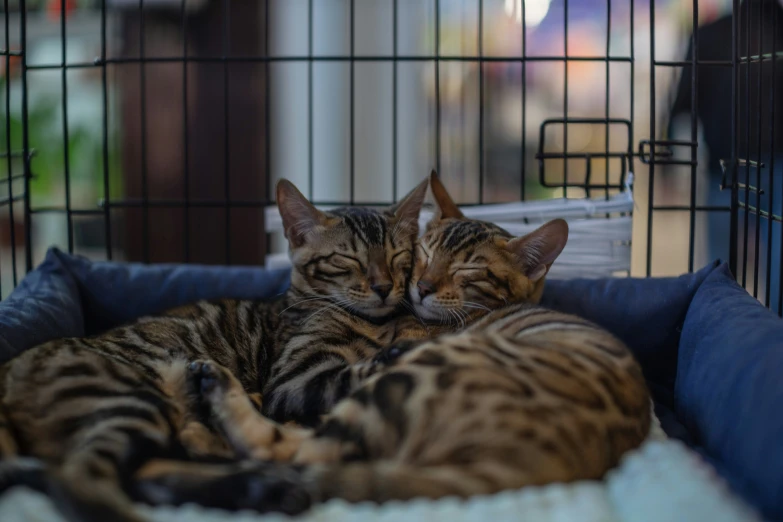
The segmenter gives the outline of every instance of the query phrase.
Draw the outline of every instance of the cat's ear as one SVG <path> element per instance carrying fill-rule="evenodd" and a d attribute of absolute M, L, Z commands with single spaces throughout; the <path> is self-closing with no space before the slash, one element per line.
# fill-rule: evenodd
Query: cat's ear
<path fill-rule="evenodd" d="M 428 179 L 418 185 L 401 200 L 386 211 L 393 216 L 394 221 L 399 224 L 400 228 L 404 227 L 414 235 L 418 235 L 418 224 L 420 212 L 425 198 L 428 186 Z"/>
<path fill-rule="evenodd" d="M 437 210 L 432 218 L 432 222 L 436 222 L 443 219 L 453 218 L 458 219 L 464 219 L 464 216 L 447 192 L 445 187 L 440 180 L 438 175 L 435 170 L 432 170 L 430 176 L 430 184 L 435 202 L 437 206 Z"/>
<path fill-rule="evenodd" d="M 547 274 L 552 264 L 560 254 L 566 245 L 569 229 L 567 223 L 561 219 L 554 219 L 527 235 L 513 239 L 506 244 L 507 249 L 518 256 L 522 260 L 524 273 L 532 281 L 537 281 Z"/>
<path fill-rule="evenodd" d="M 314 207 L 289 180 L 282 179 L 277 183 L 276 192 L 276 200 L 282 220 L 285 236 L 293 247 L 300 247 L 305 241 L 306 237 L 318 227 L 325 224 L 328 218 L 325 214 Z"/>

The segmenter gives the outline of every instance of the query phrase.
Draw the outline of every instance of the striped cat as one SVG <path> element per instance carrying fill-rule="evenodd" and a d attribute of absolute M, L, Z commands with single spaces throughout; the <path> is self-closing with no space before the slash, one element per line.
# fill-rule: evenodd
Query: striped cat
<path fill-rule="evenodd" d="M 638 446 L 650 431 L 650 398 L 640 367 L 623 343 L 603 329 L 583 319 L 535 306 L 542 294 L 544 277 L 567 241 L 567 224 L 558 219 L 523 237 L 515 238 L 494 225 L 465 219 L 434 175 L 431 182 L 439 210 L 420 241 L 410 289 L 417 314 L 430 319 L 463 318 L 472 322 L 462 333 L 444 334 L 432 340 L 399 340 L 356 368 L 356 378 L 347 398 L 339 402 L 315 432 L 297 432 L 296 440 L 254 411 L 236 378 L 211 363 L 203 364 L 202 394 L 237 453 L 252 460 L 204 469 L 200 464 L 173 465 L 166 473 L 140 471 L 139 494 L 152 503 L 197 502 L 213 506 L 299 513 L 314 503 L 336 498 L 352 501 L 383 501 L 485 494 L 531 485 L 601 478 L 627 451 Z M 293 463 L 268 461 L 276 439 L 284 442 Z"/>
<path fill-rule="evenodd" d="M 34 347 L 0 368 L 0 490 L 16 481 L 50 492 L 74 520 L 139 520 L 120 486 L 143 463 L 153 458 L 230 458 L 234 455 L 222 436 L 211 429 L 206 406 L 200 400 L 202 366 L 212 364 L 228 372 L 253 406 L 275 419 L 313 425 L 350 389 L 350 365 L 371 356 L 401 334 L 420 336 L 426 331 L 414 322 L 388 322 L 402 305 L 413 260 L 413 246 L 418 233 L 418 216 L 428 187 L 425 181 L 396 205 L 382 212 L 352 207 L 321 213 L 290 183 L 282 180 L 277 187 L 277 200 L 289 244 L 293 266 L 290 290 L 274 302 L 221 300 L 185 306 L 88 338 L 62 339 Z M 298 441 L 298 431 L 286 430 L 286 436 Z"/>

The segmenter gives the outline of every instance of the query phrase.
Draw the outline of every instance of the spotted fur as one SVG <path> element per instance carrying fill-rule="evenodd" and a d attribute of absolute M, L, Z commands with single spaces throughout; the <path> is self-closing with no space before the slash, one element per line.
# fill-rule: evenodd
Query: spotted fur
<path fill-rule="evenodd" d="M 236 456 L 221 432 L 215 430 L 201 395 L 210 378 L 202 369 L 211 364 L 230 374 L 255 414 L 260 410 L 274 419 L 314 426 L 338 399 L 350 392 L 350 365 L 374 355 L 381 347 L 395 341 L 398 326 L 388 320 L 400 311 L 411 269 L 414 242 L 418 233 L 418 214 L 426 192 L 426 181 L 394 207 L 381 211 L 353 208 L 319 212 L 287 181 L 278 184 L 278 204 L 290 246 L 293 269 L 290 290 L 274 302 L 222 300 L 184 306 L 90 338 L 59 339 L 28 350 L 0 368 L 0 490 L 19 481 L 51 493 L 74 520 L 140 520 L 120 487 L 145 463 L 163 469 L 159 459 L 227 459 Z M 34 465 L 20 456 L 36 457 L 41 465 Z M 295 431 L 285 435 L 296 441 Z"/>
<path fill-rule="evenodd" d="M 567 227 L 563 221 L 551 222 L 530 235 L 516 239 L 494 225 L 464 219 L 434 176 L 433 189 L 440 210 L 420 242 L 420 253 L 411 282 L 411 292 L 423 290 L 415 310 L 425 317 L 471 323 L 460 333 L 446 333 L 431 340 L 403 339 L 390 344 L 370 360 L 357 363 L 351 393 L 334 407 L 317 430 L 278 435 L 287 430 L 254 413 L 237 380 L 228 372 L 207 364 L 212 384 L 202 392 L 205 400 L 236 452 L 251 459 L 217 469 L 190 465 L 166 474 L 146 474 L 137 485 L 142 496 L 166 503 L 200 502 L 225 507 L 298 513 L 318 502 L 339 498 L 353 502 L 403 500 L 419 497 L 469 496 L 534 485 L 601 478 L 629 450 L 638 446 L 650 430 L 650 397 L 641 369 L 626 346 L 607 331 L 581 318 L 535 306 L 541 294 L 544 276 L 566 243 Z M 232 498 L 208 499 L 203 493 L 231 484 Z"/>

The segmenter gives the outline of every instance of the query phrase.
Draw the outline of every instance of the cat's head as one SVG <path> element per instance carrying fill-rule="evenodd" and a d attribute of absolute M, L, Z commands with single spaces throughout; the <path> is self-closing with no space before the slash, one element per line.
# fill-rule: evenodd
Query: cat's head
<path fill-rule="evenodd" d="M 419 230 L 418 222 L 419 214 L 427 189 L 427 180 L 420 184 L 397 204 L 383 210 L 349 207 L 324 212 L 317 209 L 288 180 L 281 180 L 277 186 L 277 202 L 280 212 L 292 262 L 292 286 L 307 297 L 326 297 L 331 302 L 360 315 L 372 318 L 380 318 L 393 312 L 405 296 L 406 286 L 412 267 L 414 246 Z"/>
<path fill-rule="evenodd" d="M 494 224 L 466 218 L 455 204 L 434 172 L 430 176 L 430 182 L 437 209 L 424 234 L 417 243 L 415 261 L 409 288 L 411 301 L 418 315 L 428 321 L 449 322 L 508 304 L 523 302 L 538 303 L 541 298 L 545 277 L 553 263 L 565 247 L 568 236 L 568 224 L 560 219 L 551 221 L 525 236 L 515 237 Z"/>

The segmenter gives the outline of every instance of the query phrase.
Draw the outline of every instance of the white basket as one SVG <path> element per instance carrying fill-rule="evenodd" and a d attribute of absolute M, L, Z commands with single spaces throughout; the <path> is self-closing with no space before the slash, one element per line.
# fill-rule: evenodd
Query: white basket
<path fill-rule="evenodd" d="M 467 217 L 495 223 L 516 236 L 528 233 L 547 221 L 556 218 L 563 218 L 568 222 L 570 231 L 567 246 L 554 264 L 548 278 L 553 279 L 566 279 L 578 277 L 591 278 L 611 277 L 630 274 L 631 260 L 632 216 L 634 205 L 631 189 L 627 190 L 608 199 L 558 199 L 465 207 L 461 210 Z M 282 221 L 277 207 L 267 207 L 266 212 L 266 232 L 282 232 Z M 266 266 L 270 268 L 291 267 L 287 252 L 267 255 Z M 432 216 L 432 210 L 422 210 L 420 217 L 421 232 Z M 322 206 L 320 210 L 328 210 L 335 207 Z"/>

